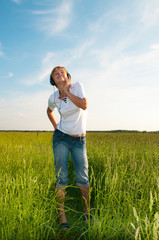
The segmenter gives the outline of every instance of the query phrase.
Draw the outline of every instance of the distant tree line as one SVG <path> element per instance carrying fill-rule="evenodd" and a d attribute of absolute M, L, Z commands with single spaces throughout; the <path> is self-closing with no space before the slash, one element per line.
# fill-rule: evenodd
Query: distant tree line
<path fill-rule="evenodd" d="M 90 130 L 86 132 L 89 133 L 89 132 L 92 133 L 152 133 L 159 134 L 159 131 L 146 131 L 130 130 Z M 54 131 L 40 130 L 0 130 L 0 132 L 38 132 L 36 133 L 40 132 L 38 133 L 43 132 L 52 132 Z"/>
<path fill-rule="evenodd" d="M 131 130 L 104 130 L 102 131 L 86 131 L 89 132 L 94 132 L 101 133 L 99 132 L 103 133 L 101 132 L 106 133 L 154 133 L 158 134 L 159 132 L 159 131 L 145 131 Z"/>

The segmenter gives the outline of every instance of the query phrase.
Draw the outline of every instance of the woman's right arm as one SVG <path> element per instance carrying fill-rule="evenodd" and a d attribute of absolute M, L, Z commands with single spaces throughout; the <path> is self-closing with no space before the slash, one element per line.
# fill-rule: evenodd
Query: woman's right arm
<path fill-rule="evenodd" d="M 56 121 L 52 110 L 48 107 L 47 109 L 47 113 L 48 117 L 52 124 L 55 130 L 56 130 L 57 126 L 57 122 Z"/>

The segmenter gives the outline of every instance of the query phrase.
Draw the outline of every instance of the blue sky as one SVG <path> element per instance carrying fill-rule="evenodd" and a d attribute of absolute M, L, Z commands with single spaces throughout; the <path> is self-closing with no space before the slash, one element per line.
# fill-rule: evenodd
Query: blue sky
<path fill-rule="evenodd" d="M 81 81 L 84 85 L 89 104 L 88 113 L 87 130 L 113 130 L 122 129 L 146 131 L 152 131 L 159 130 L 159 112 L 158 110 L 159 100 L 159 1 L 157 0 L 97 0 L 23 0 L 1 0 L 0 7 L 0 130 L 52 130 L 52 126 L 47 117 L 46 112 L 48 99 L 50 95 L 54 90 L 49 83 L 49 76 L 52 69 L 57 65 L 65 66 L 72 76 L 72 82 Z"/>

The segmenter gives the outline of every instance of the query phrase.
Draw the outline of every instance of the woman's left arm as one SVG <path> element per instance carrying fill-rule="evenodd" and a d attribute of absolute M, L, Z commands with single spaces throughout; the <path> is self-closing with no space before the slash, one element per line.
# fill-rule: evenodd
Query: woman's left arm
<path fill-rule="evenodd" d="M 65 91 L 66 94 L 69 99 L 78 107 L 84 110 L 86 110 L 88 106 L 88 103 L 86 98 L 80 98 L 76 96 L 70 92 L 69 91 L 68 89 L 67 91 Z"/>
<path fill-rule="evenodd" d="M 88 106 L 87 98 L 81 98 L 76 96 L 69 91 L 69 90 L 71 86 L 71 79 L 69 78 L 66 79 L 66 84 L 64 86 L 64 91 L 68 98 L 78 107 L 84 110 L 86 110 Z"/>

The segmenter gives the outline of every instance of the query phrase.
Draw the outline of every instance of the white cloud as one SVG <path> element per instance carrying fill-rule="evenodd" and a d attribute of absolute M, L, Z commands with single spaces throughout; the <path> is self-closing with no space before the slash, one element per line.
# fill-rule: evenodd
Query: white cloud
<path fill-rule="evenodd" d="M 9 72 L 7 78 L 10 78 L 14 76 L 15 75 L 11 72 Z"/>
<path fill-rule="evenodd" d="M 0 129 L 13 130 L 31 130 L 38 129 L 36 130 L 52 129 L 51 123 L 49 121 L 47 117 L 46 111 L 48 102 L 48 99 L 51 93 L 50 91 L 43 91 L 36 93 L 32 94 L 16 93 L 8 93 L 9 97 L 5 99 L 0 99 L 1 117 L 1 122 Z M 10 108 L 10 104 L 12 101 L 12 106 L 14 106 L 14 108 Z M 7 110 L 10 109 L 10 111 Z"/>
<path fill-rule="evenodd" d="M 22 1 L 20 0 L 10 0 L 13 2 L 17 4 L 18 4 Z"/>
<path fill-rule="evenodd" d="M 35 73 L 30 76 L 24 77 L 23 78 L 20 82 L 26 85 L 31 86 L 37 84 L 39 84 L 46 80 L 48 78 L 51 71 L 51 69 L 52 68 L 48 67 L 47 68 L 40 71 L 40 73 L 38 70 L 38 73 Z"/>
<path fill-rule="evenodd" d="M 65 51 L 61 52 L 56 52 L 58 53 L 50 52 L 46 53 L 46 55 L 42 58 L 41 63 L 41 69 L 37 72 L 31 73 L 31 76 L 23 77 L 21 81 L 20 79 L 20 82 L 26 85 L 31 86 L 36 84 L 40 84 L 45 81 L 49 82 L 49 78 L 51 71 L 55 66 L 60 65 L 66 66 L 65 61 L 64 59 L 62 63 L 62 56 L 66 55 Z"/>
<path fill-rule="evenodd" d="M 146 0 L 148 1 L 143 1 L 143 7 L 141 11 L 141 22 L 144 23 L 145 27 L 152 27 L 154 25 L 158 24 L 159 20 L 159 1 L 157 0 L 150 0 L 152 1 Z"/>
<path fill-rule="evenodd" d="M 84 81 L 87 75 L 87 83 L 90 81 L 91 75 L 98 79 L 99 82 L 108 82 L 108 86 L 114 85 L 115 87 L 122 88 L 128 86 L 132 86 L 149 85 L 153 83 L 158 85 L 159 69 L 159 45 L 158 43 L 151 45 L 147 52 L 142 53 L 134 55 L 130 55 L 123 53 L 123 49 L 127 46 L 127 40 L 125 45 L 119 42 L 119 46 L 114 47 L 114 48 L 98 50 L 95 45 L 93 41 L 86 40 L 81 46 L 77 46 L 74 48 L 60 51 L 56 52 L 48 52 L 41 61 L 41 69 L 40 73 L 36 73 L 30 77 L 27 76 L 27 79 L 23 79 L 23 83 L 30 85 L 38 84 L 43 82 L 47 80 L 48 81 L 51 70 L 57 65 L 61 65 L 66 67 L 66 69 L 70 70 L 71 75 L 76 77 L 76 79 Z M 78 65 L 80 61 L 80 71 Z"/>
<path fill-rule="evenodd" d="M 59 6 L 55 8 L 43 10 L 37 10 L 30 12 L 35 16 L 36 26 L 37 30 L 43 32 L 47 33 L 47 35 L 53 35 L 59 33 L 60 33 L 66 29 L 69 25 L 72 19 L 72 0 L 66 1 L 67 0 L 63 0 Z"/>
<path fill-rule="evenodd" d="M 46 78 L 50 73 L 50 69 L 47 70 L 47 68 L 44 72 L 43 71 L 39 77 L 40 81 L 41 82 L 46 79 Z"/>
<path fill-rule="evenodd" d="M 88 49 L 93 45 L 93 41 L 85 41 L 84 43 L 79 46 L 76 47 L 69 50 L 69 49 L 56 52 L 50 52 L 46 53 L 46 54 L 41 61 L 41 68 L 40 72 L 32 74 L 32 76 L 27 76 L 27 78 L 23 78 L 22 82 L 27 85 L 33 85 L 38 84 L 44 82 L 47 78 L 47 82 L 48 81 L 51 71 L 54 67 L 60 65 L 60 66 L 64 66 L 67 68 L 66 69 L 75 61 L 80 61 L 78 60 L 83 59 L 86 57 Z"/>
<path fill-rule="evenodd" d="M 155 86 L 153 87 L 144 87 L 144 86 L 136 88 L 124 88 L 119 89 L 111 87 L 107 87 L 97 88 L 98 84 L 93 92 L 95 97 L 89 95 L 88 101 L 89 105 L 88 112 L 88 125 L 89 129 L 106 129 L 110 130 L 115 129 L 145 130 L 158 130 L 158 124 L 159 114 L 157 110 L 158 109 L 157 104 L 159 101 L 158 91 Z M 95 103 L 97 98 L 98 103 L 99 104 Z M 93 113 L 95 108 L 95 114 Z"/>
<path fill-rule="evenodd" d="M 11 78 L 15 75 L 13 73 L 9 72 L 5 75 L 4 76 L 0 76 L 0 78 L 6 78 L 4 79 L 8 78 Z"/>
<path fill-rule="evenodd" d="M 77 59 L 79 59 L 84 56 L 87 51 L 88 53 L 88 49 L 90 49 L 90 48 L 93 44 L 94 42 L 92 38 L 91 40 L 87 40 L 81 44 L 82 45 L 75 47 L 73 50 L 72 48 L 71 55 L 72 60 Z"/>
<path fill-rule="evenodd" d="M 52 52 L 48 52 L 42 61 L 43 64 L 50 62 L 51 59 L 55 58 L 56 54 Z"/>
<path fill-rule="evenodd" d="M 155 50 L 159 50 L 159 44 L 153 44 L 151 47 L 151 49 Z"/>
<path fill-rule="evenodd" d="M 4 52 L 0 51 L 0 56 L 4 56 Z"/>
<path fill-rule="evenodd" d="M 109 26 L 109 22 L 110 24 L 111 19 L 116 17 L 116 12 L 114 11 L 109 12 L 105 13 L 101 16 L 95 21 L 91 22 L 89 25 L 89 31 L 94 33 L 95 34 L 99 34 L 107 31 L 107 30 Z"/>
<path fill-rule="evenodd" d="M 0 57 L 1 57 L 5 56 L 4 52 L 2 50 L 2 44 L 0 42 Z"/>
<path fill-rule="evenodd" d="M 112 49 L 112 55 L 109 55 L 109 51 L 108 53 L 107 50 L 93 52 L 92 58 L 97 59 L 96 63 L 99 65 L 98 70 L 96 75 L 100 76 L 100 81 L 103 82 L 107 81 L 107 84 L 114 86 L 116 88 L 124 88 L 128 86 L 134 87 L 144 85 L 148 86 L 153 83 L 158 85 L 159 71 L 159 55 L 158 44 L 150 46 L 147 52 L 134 55 L 123 54 L 122 52 L 119 54 L 115 54 Z"/>

